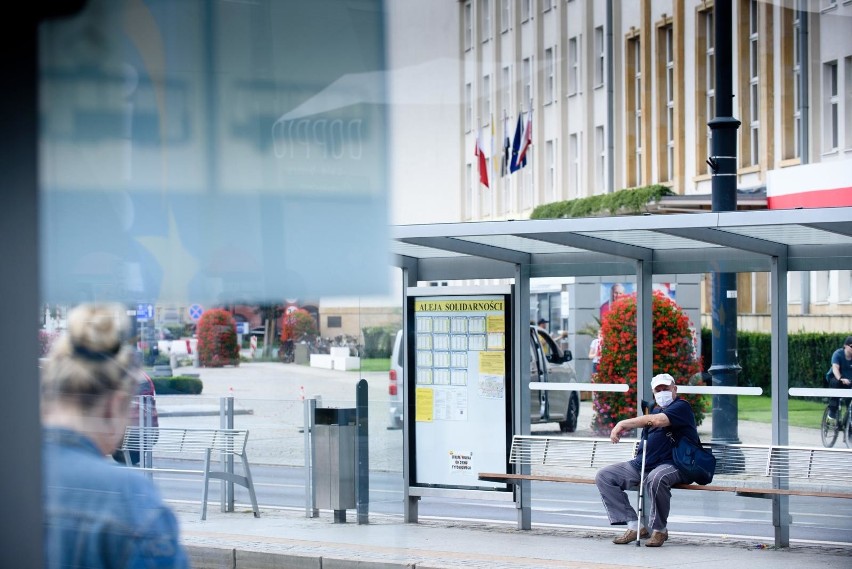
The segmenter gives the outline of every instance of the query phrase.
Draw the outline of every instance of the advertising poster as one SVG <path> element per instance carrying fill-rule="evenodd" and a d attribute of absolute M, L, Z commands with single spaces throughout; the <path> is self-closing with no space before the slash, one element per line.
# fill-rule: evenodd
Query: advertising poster
<path fill-rule="evenodd" d="M 505 488 L 502 484 L 478 481 L 479 471 L 504 472 L 506 468 L 506 449 L 508 354 L 510 344 L 508 311 L 509 295 L 495 295 L 414 297 L 412 305 L 414 367 L 412 393 L 414 398 L 415 484 L 422 485 L 471 488 Z"/>
<path fill-rule="evenodd" d="M 636 292 L 635 283 L 607 282 L 609 283 L 601 283 L 600 296 L 600 309 L 599 316 L 602 321 L 614 303 L 620 298 L 624 296 L 634 296 Z M 654 292 L 661 292 L 673 300 L 676 300 L 676 283 L 653 283 L 652 288 Z"/>

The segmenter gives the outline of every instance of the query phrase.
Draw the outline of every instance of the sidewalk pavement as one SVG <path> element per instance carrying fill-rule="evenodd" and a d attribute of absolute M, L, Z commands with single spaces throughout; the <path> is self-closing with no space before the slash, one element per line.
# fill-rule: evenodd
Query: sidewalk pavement
<path fill-rule="evenodd" d="M 356 525 L 354 512 L 349 511 L 349 524 L 333 524 L 331 512 L 322 512 L 319 518 L 307 519 L 303 512 L 264 508 L 259 519 L 253 518 L 250 510 L 228 513 L 208 509 L 208 520 L 200 521 L 197 504 L 178 504 L 177 509 L 185 542 L 195 569 L 304 569 L 359 569 L 448 568 L 529 569 L 547 567 L 578 569 L 616 569 L 629 567 L 711 569 L 722 567 L 747 567 L 751 569 L 802 569 L 808 567 L 847 569 L 852 566 L 852 546 L 822 545 L 794 545 L 789 549 L 776 550 L 770 542 L 722 537 L 673 534 L 662 548 L 651 548 L 612 544 L 610 540 L 624 530 L 558 528 L 534 525 L 532 531 L 521 531 L 510 525 L 465 521 L 422 521 L 418 524 L 405 524 L 400 517 L 370 514 L 369 524 Z"/>
<path fill-rule="evenodd" d="M 323 512 L 319 518 L 307 519 L 302 511 L 261 507 L 261 518 L 255 519 L 249 509 L 224 514 L 215 507 L 208 508 L 207 521 L 200 521 L 198 501 L 174 505 L 195 569 L 300 568 L 326 569 L 469 568 L 517 569 L 552 567 L 607 569 L 630 567 L 686 567 L 700 569 L 746 566 L 750 569 L 803 569 L 812 567 L 849 569 L 852 565 L 852 543 L 847 547 L 830 544 L 794 544 L 792 548 L 775 551 L 771 541 L 734 539 L 717 535 L 673 534 L 661 549 L 612 544 L 610 540 L 624 529 L 558 527 L 533 525 L 532 531 L 518 531 L 513 524 L 459 520 L 444 521 L 422 518 L 419 524 L 404 524 L 401 517 L 370 514 L 370 524 L 357 526 L 350 510 L 348 524 L 333 524 L 331 512 Z M 252 428 L 253 437 L 262 439 L 260 448 L 252 448 L 251 464 L 297 464 L 301 461 L 300 446 L 283 435 L 291 432 L 302 441 L 295 428 L 301 422 L 300 403 L 294 400 L 301 384 L 331 400 L 340 399 L 340 393 L 349 393 L 357 375 L 308 369 L 299 371 L 307 378 L 294 378 L 288 366 L 255 364 L 234 369 L 204 369 L 205 397 L 158 397 L 160 416 L 216 413 L 215 398 L 228 393 L 231 386 L 237 385 L 237 407 L 253 411 L 237 420 L 237 428 Z M 402 468 L 401 431 L 387 431 L 380 415 L 371 424 L 371 446 L 390 455 L 387 469 Z M 743 443 L 769 444 L 771 425 L 740 420 L 737 430 Z M 789 445 L 820 446 L 819 430 L 790 427 Z M 581 405 L 580 430 L 573 436 L 593 436 L 589 429 L 591 405 Z M 293 413 L 291 426 L 274 425 L 276 436 L 259 435 L 259 430 Z M 712 417 L 710 413 L 699 431 L 704 442 L 712 438 Z M 386 374 L 373 374 L 377 394 L 387 393 L 380 381 Z M 264 406 L 274 409 L 274 416 L 268 416 Z M 536 425 L 534 431 L 548 430 L 548 426 Z"/>

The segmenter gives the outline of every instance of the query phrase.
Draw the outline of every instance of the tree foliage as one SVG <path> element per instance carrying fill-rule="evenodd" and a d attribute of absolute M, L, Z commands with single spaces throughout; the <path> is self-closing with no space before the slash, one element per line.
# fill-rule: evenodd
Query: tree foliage
<path fill-rule="evenodd" d="M 626 393 L 597 392 L 593 404 L 594 415 L 591 428 L 598 434 L 607 435 L 619 420 L 636 416 L 636 388 L 637 374 L 636 351 L 636 296 L 628 295 L 617 300 L 602 321 L 602 353 L 598 371 L 593 377 L 593 383 L 626 384 L 630 387 Z M 693 348 L 693 340 L 688 317 L 675 302 L 660 292 L 654 292 L 652 305 L 653 351 L 652 374 L 670 373 L 679 385 L 692 383 L 696 377 L 700 377 L 701 363 Z M 693 408 L 697 424 L 702 423 L 705 412 L 703 398 L 695 395 L 681 395 Z"/>
<path fill-rule="evenodd" d="M 304 309 L 297 309 L 283 316 L 281 336 L 282 341 L 290 340 L 299 341 L 305 338 L 315 337 L 318 333 L 317 325 L 312 315 Z"/>
<path fill-rule="evenodd" d="M 232 315 L 224 309 L 209 309 L 204 312 L 199 321 L 197 333 L 198 339 L 198 352 L 200 365 L 206 367 L 221 367 L 225 365 L 239 365 L 239 347 L 237 343 L 236 324 Z"/>

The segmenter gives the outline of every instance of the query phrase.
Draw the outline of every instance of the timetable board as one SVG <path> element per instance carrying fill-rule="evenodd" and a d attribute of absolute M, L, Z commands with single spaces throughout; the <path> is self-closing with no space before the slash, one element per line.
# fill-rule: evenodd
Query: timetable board
<path fill-rule="evenodd" d="M 510 293 L 449 296 L 414 296 L 409 298 L 409 366 L 408 403 L 414 419 L 414 484 L 459 488 L 506 488 L 505 484 L 479 481 L 478 472 L 507 472 L 507 418 L 509 411 Z"/>

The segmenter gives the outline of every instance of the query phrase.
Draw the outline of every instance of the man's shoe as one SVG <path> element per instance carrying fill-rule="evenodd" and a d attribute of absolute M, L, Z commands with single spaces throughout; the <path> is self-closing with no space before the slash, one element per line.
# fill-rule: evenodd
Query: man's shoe
<path fill-rule="evenodd" d="M 637 538 L 637 534 L 636 530 L 628 529 L 625 533 L 618 537 L 612 540 L 614 544 L 626 544 L 630 543 L 635 542 Z M 646 539 L 649 537 L 649 533 L 647 529 L 643 527 L 641 530 L 640 535 L 641 539 Z"/>
<path fill-rule="evenodd" d="M 836 416 L 829 412 L 826 419 L 827 426 L 834 428 L 837 424 Z"/>
<path fill-rule="evenodd" d="M 663 532 L 659 531 L 654 531 L 650 539 L 646 541 L 645 546 L 650 547 L 661 547 L 666 540 L 668 539 L 668 535 L 667 531 Z"/>

